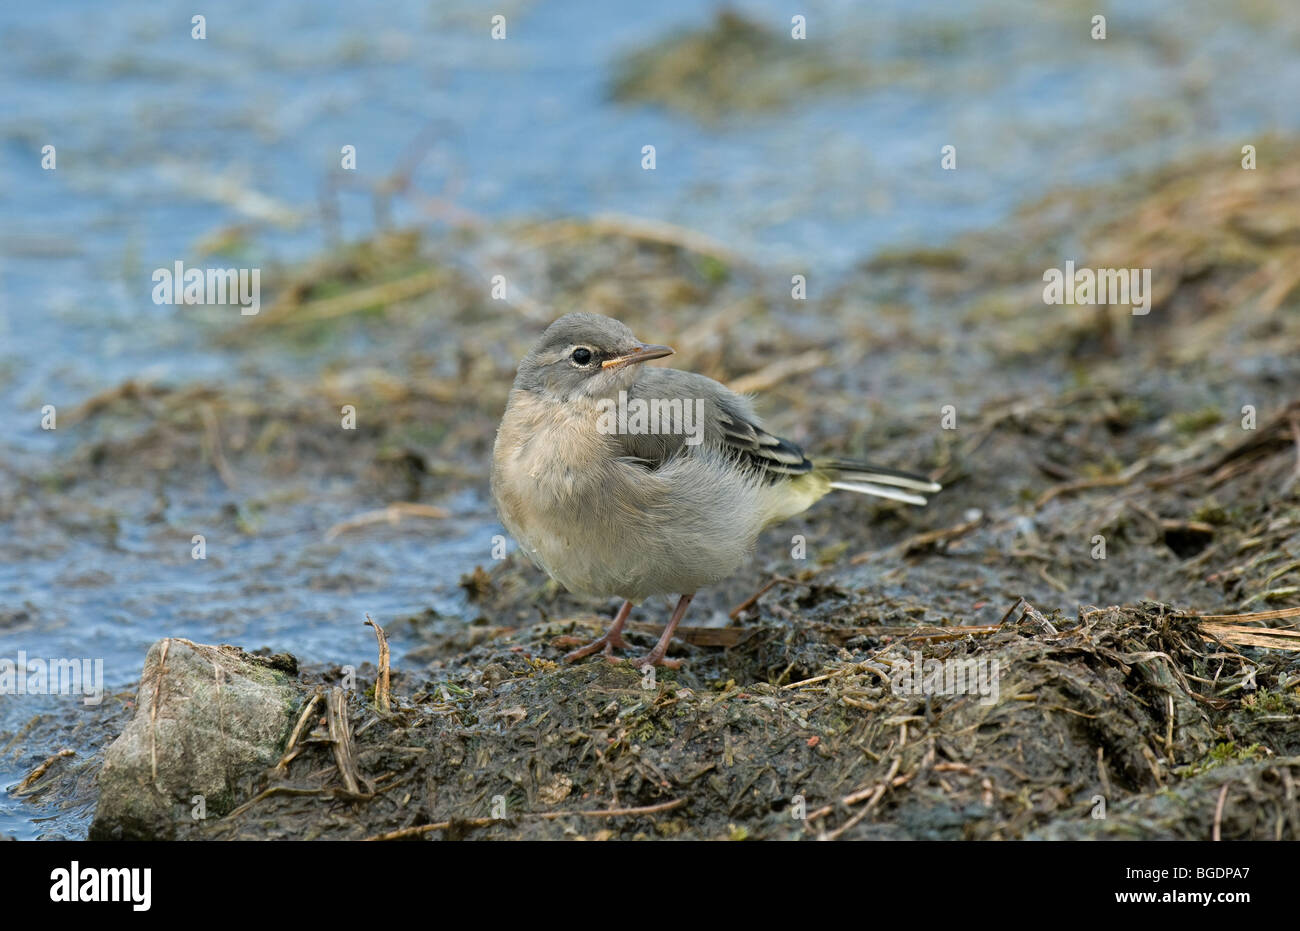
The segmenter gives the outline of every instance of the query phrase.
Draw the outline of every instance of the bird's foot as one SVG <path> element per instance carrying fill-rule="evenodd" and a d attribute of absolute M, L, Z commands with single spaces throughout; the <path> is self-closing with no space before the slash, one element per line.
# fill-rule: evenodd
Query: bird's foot
<path fill-rule="evenodd" d="M 638 669 L 648 666 L 663 666 L 676 669 L 683 665 L 680 659 L 668 659 L 665 655 L 673 634 L 693 598 L 693 594 L 686 594 L 680 598 L 671 618 L 655 647 L 643 657 L 623 660 L 613 654 L 615 648 L 624 649 L 628 646 L 620 634 L 632 607 L 630 602 L 625 602 L 605 635 L 578 649 L 563 656 L 564 662 L 572 662 L 602 650 L 606 660 L 616 663 L 628 662 Z"/>
<path fill-rule="evenodd" d="M 680 622 L 693 598 L 693 594 L 683 594 L 679 600 L 674 612 L 654 648 L 647 654 L 640 658 L 626 660 L 638 669 L 648 666 L 663 666 L 676 669 L 682 665 L 682 660 L 676 659 L 667 659 L 666 654 L 673 634 Z"/>
<path fill-rule="evenodd" d="M 629 658 L 624 661 L 638 670 L 646 666 L 661 666 L 674 669 L 682 667 L 683 660 L 679 659 L 667 658 L 657 649 L 642 657 L 636 658 Z"/>
<path fill-rule="evenodd" d="M 616 664 L 629 664 L 634 668 L 639 669 L 645 666 L 662 666 L 675 669 L 681 667 L 682 660 L 665 657 L 664 652 L 657 648 L 642 657 L 624 658 L 614 655 L 614 649 L 626 649 L 630 647 L 618 632 L 611 632 L 565 655 L 562 660 L 568 664 L 601 651 L 607 661 Z"/>
<path fill-rule="evenodd" d="M 617 613 L 610 627 L 603 636 L 565 655 L 562 660 L 567 663 L 571 663 L 602 650 L 606 658 L 614 663 L 620 661 L 612 654 L 615 648 L 626 649 L 628 645 L 622 636 L 621 632 L 633 605 L 626 600 Z"/>
<path fill-rule="evenodd" d="M 571 663 L 597 652 L 603 652 L 606 658 L 612 662 L 622 661 L 612 653 L 614 649 L 626 649 L 628 645 L 619 631 L 611 631 L 589 643 L 565 655 L 562 660 L 567 663 Z"/>

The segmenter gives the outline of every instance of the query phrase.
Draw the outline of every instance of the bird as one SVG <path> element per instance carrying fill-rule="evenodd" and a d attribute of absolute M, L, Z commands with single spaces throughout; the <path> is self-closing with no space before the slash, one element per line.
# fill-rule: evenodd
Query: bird
<path fill-rule="evenodd" d="M 798 514 L 831 491 L 844 490 L 919 505 L 942 487 L 924 476 L 849 460 L 810 456 L 796 444 L 767 432 L 749 400 L 702 374 L 645 364 L 674 354 L 672 347 L 641 342 L 623 322 L 594 313 L 572 312 L 553 321 L 520 362 L 494 442 L 490 486 L 501 522 L 531 561 L 571 593 L 624 600 L 606 634 L 563 657 L 569 663 L 602 650 L 608 660 L 620 662 L 614 651 L 629 649 L 621 634 L 633 606 L 654 595 L 680 596 L 657 644 L 644 656 L 627 660 L 637 667 L 681 665 L 666 655 L 673 634 L 697 591 L 726 578 L 751 558 L 761 531 Z"/>

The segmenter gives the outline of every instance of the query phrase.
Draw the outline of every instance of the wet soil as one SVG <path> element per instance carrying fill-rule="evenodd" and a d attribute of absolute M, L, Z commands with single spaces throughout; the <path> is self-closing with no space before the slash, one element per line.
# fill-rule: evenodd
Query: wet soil
<path fill-rule="evenodd" d="M 249 776 L 245 802 L 226 817 L 186 826 L 191 837 L 838 838 L 1300 837 L 1300 653 L 1248 644 L 1241 629 L 1296 630 L 1300 583 L 1300 147 L 1274 140 L 1268 170 L 1247 171 L 1218 152 L 1105 188 L 1060 192 L 998 227 L 936 249 L 880 255 L 837 282 L 809 281 L 807 300 L 791 298 L 791 269 L 760 268 L 687 230 L 579 222 L 518 223 L 436 240 L 404 232 L 352 247 L 282 280 L 263 315 L 212 330 L 235 352 L 273 344 L 327 360 L 290 369 L 252 365 L 238 382 L 172 387 L 130 382 L 74 411 L 56 469 L 39 475 L 7 470 L 0 505 L 34 553 L 65 533 L 115 535 L 120 513 L 162 530 L 177 524 L 169 501 L 213 488 L 230 531 L 253 535 L 300 516 L 304 497 L 345 517 L 318 528 L 340 550 L 369 533 L 435 538 L 457 523 L 482 539 L 480 564 L 462 580 L 462 601 L 402 616 L 376 616 L 397 646 L 390 711 L 375 709 L 373 653 L 362 655 L 349 709 L 360 793 L 344 791 L 329 738 L 315 727 L 288 768 Z M 925 510 L 855 497 L 827 500 L 763 537 L 752 564 L 696 600 L 674 654 L 684 666 L 650 675 L 598 659 L 563 666 L 562 653 L 599 632 L 617 605 L 567 595 L 512 551 L 496 560 L 485 474 L 492 438 L 516 361 L 550 317 L 578 307 L 620 317 L 645 339 L 677 347 L 676 363 L 755 393 L 769 429 L 819 452 L 853 454 L 932 475 L 946 486 Z M 1043 304 L 1043 272 L 1070 259 L 1080 266 L 1152 268 L 1151 310 Z M 986 695 L 900 688 L 893 680 L 919 657 L 997 670 L 997 688 Z M 87 766 L 59 760 L 35 783 L 49 805 L 94 804 Z M 532 283 L 526 299 L 495 300 L 475 269 L 502 266 Z M 632 641 L 648 647 L 670 606 L 653 601 L 634 610 Z M 6 742 L 29 762 L 60 742 L 56 731 Z M 302 676 L 303 692 L 344 681 L 346 670 L 316 666 Z M 125 705 L 110 699 L 98 720 L 111 733 Z M 359 637 L 363 617 L 339 617 L 337 630 Z M 344 404 L 360 412 L 355 431 L 342 427 Z M 1275 613 L 1217 624 L 1197 618 Z"/>

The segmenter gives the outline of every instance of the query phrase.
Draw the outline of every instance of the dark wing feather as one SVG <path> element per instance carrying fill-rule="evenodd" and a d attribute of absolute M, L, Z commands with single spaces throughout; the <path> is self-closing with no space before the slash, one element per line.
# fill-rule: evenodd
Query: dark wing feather
<path fill-rule="evenodd" d="M 629 397 L 650 400 L 680 399 L 685 406 L 699 399 L 704 401 L 703 424 L 703 443 L 696 445 L 687 444 L 682 434 L 630 434 L 619 437 L 625 455 L 654 470 L 676 455 L 691 455 L 693 451 L 705 447 L 720 450 L 733 457 L 738 464 L 757 473 L 771 483 L 812 472 L 813 464 L 796 444 L 767 432 L 744 399 L 704 376 L 670 369 L 651 368 L 645 370 L 629 393 Z"/>
<path fill-rule="evenodd" d="M 919 503 L 925 501 L 911 492 L 939 492 L 940 486 L 925 476 L 851 460 L 820 460 L 816 466 L 798 445 L 767 432 L 747 401 L 706 376 L 669 369 L 645 368 L 628 396 L 645 400 L 681 400 L 683 410 L 697 399 L 704 401 L 702 444 L 689 445 L 681 433 L 633 434 L 618 436 L 624 457 L 654 471 L 677 455 L 688 456 L 701 449 L 719 450 L 769 484 L 792 480 L 817 470 L 837 487 Z M 882 493 L 881 488 L 906 490 L 892 494 Z"/>
<path fill-rule="evenodd" d="M 722 428 L 723 448 L 735 456 L 739 463 L 756 471 L 772 482 L 805 474 L 813 470 L 813 463 L 807 458 L 802 449 L 793 443 L 769 433 L 761 427 L 734 412 L 724 412 L 719 415 L 719 424 Z"/>

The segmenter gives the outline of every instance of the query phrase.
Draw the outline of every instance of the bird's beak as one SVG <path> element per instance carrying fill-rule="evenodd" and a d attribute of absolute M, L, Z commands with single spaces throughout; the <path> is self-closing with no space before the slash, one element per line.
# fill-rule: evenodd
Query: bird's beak
<path fill-rule="evenodd" d="M 602 369 L 616 369 L 630 365 L 637 364 L 671 355 L 675 352 L 670 346 L 642 344 L 637 348 L 626 354 L 602 361 Z"/>

